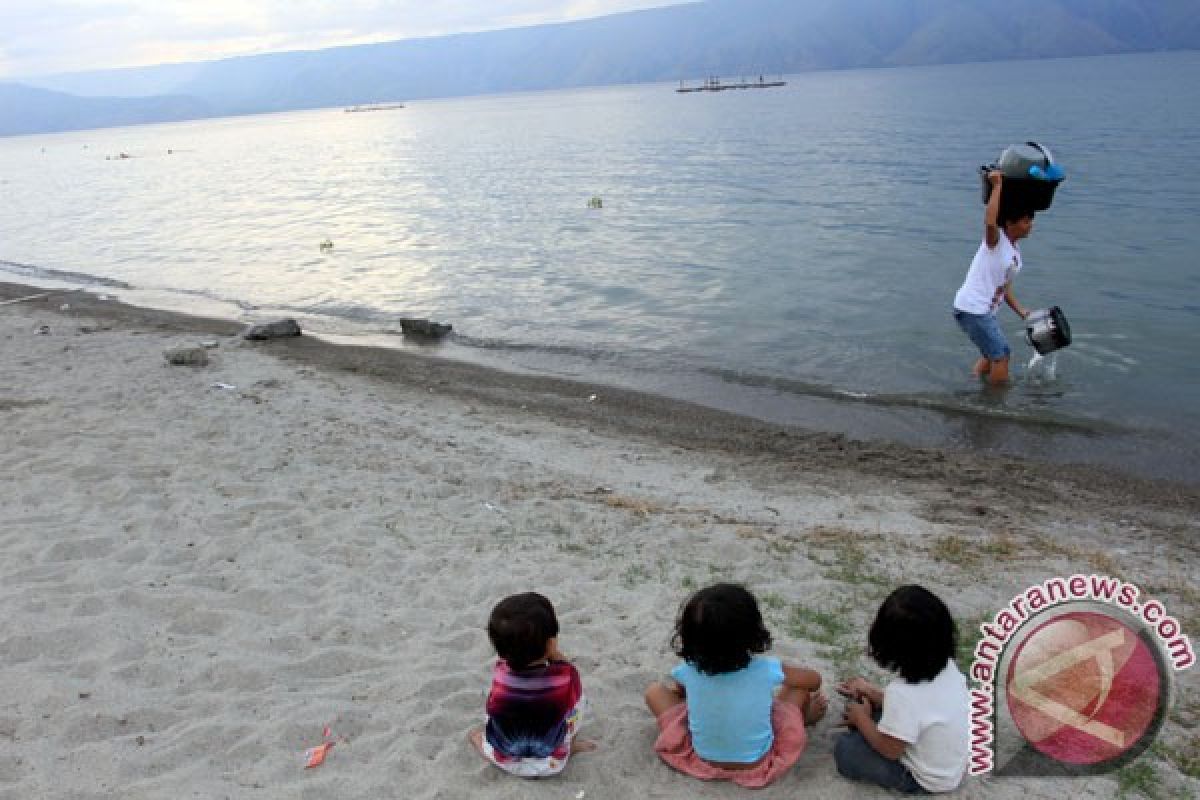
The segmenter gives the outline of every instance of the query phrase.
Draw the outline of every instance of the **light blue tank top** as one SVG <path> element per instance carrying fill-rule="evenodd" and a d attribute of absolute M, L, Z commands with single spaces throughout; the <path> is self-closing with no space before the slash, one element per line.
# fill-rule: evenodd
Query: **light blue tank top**
<path fill-rule="evenodd" d="M 755 656 L 747 667 L 735 672 L 718 675 L 705 675 L 686 662 L 676 667 L 671 674 L 685 689 L 690 733 L 696 754 L 708 761 L 739 763 L 753 763 L 762 758 L 774 744 L 771 714 L 774 689 L 782 684 L 784 676 L 780 660 L 772 657 Z"/>

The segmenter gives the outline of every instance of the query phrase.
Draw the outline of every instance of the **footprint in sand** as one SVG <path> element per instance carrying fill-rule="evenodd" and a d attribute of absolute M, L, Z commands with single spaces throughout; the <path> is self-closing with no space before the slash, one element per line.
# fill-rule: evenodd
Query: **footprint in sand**
<path fill-rule="evenodd" d="M 106 557 L 113 551 L 113 543 L 111 539 L 101 537 L 78 540 L 57 542 L 44 550 L 41 561 L 46 562 L 55 562 L 88 560 Z"/>

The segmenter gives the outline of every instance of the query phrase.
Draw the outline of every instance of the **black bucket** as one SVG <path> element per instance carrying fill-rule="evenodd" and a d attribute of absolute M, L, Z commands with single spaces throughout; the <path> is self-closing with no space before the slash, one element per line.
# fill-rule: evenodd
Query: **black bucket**
<path fill-rule="evenodd" d="M 1031 312 L 1026 319 L 1026 340 L 1041 356 L 1070 345 L 1071 341 L 1070 328 L 1065 316 L 1058 306 Z"/>
<path fill-rule="evenodd" d="M 998 170 L 1004 173 L 1004 178 L 1001 203 L 1004 211 L 1015 210 L 1034 212 L 1046 211 L 1051 205 L 1056 190 L 1063 179 L 1061 168 L 1056 165 L 1049 150 L 1035 142 L 1028 142 L 1024 145 L 1013 145 L 1006 149 L 994 164 L 981 166 L 980 171 L 983 202 L 987 203 L 993 189 L 987 177 L 989 171 Z M 1058 177 L 1046 177 L 1054 174 Z"/>

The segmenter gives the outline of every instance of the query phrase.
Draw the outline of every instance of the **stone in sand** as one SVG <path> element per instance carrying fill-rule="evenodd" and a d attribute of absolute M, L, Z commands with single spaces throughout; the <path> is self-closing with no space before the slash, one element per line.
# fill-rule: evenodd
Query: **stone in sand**
<path fill-rule="evenodd" d="M 448 324 L 433 322 L 427 319 L 407 318 L 400 318 L 399 322 L 403 334 L 422 336 L 432 338 L 442 338 L 452 330 L 452 325 Z"/>
<path fill-rule="evenodd" d="M 174 366 L 206 366 L 209 362 L 207 351 L 202 347 L 181 347 L 164 351 L 163 354 L 168 363 Z"/>
<path fill-rule="evenodd" d="M 295 319 L 287 318 L 267 323 L 252 325 L 243 333 L 243 338 L 247 340 L 267 340 L 277 338 L 300 336 L 302 331 Z"/>

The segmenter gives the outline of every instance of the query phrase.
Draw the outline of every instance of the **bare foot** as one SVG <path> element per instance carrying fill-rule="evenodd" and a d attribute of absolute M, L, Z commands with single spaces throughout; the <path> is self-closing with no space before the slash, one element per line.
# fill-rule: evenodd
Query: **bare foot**
<path fill-rule="evenodd" d="M 468 742 L 482 755 L 484 755 L 482 744 L 483 736 L 483 727 L 477 727 L 470 730 L 467 735 Z"/>
<path fill-rule="evenodd" d="M 818 691 L 810 695 L 803 711 L 804 720 L 807 726 L 813 726 L 825 716 L 828 708 L 828 700 L 824 693 Z"/>
<path fill-rule="evenodd" d="M 974 365 L 972 371 L 975 376 L 980 377 L 985 376 L 990 372 L 991 364 L 989 359 L 980 357 Z"/>
<path fill-rule="evenodd" d="M 572 754 L 594 751 L 598 749 L 598 745 L 595 741 L 579 738 L 572 740 L 570 749 Z"/>

